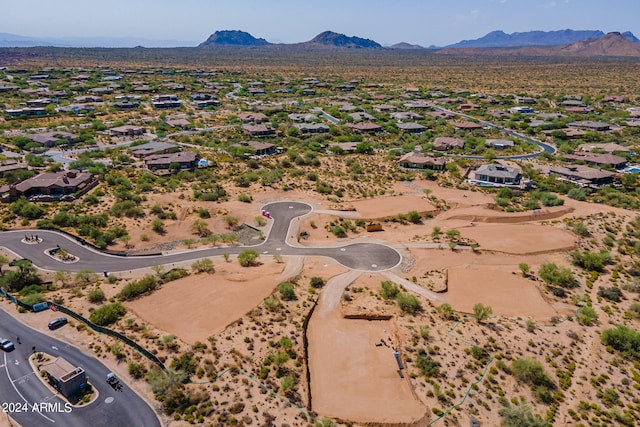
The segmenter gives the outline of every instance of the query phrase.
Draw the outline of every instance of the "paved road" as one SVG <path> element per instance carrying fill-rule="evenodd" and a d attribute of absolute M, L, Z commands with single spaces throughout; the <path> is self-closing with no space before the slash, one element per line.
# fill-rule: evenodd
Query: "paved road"
<path fill-rule="evenodd" d="M 0 336 L 8 338 L 15 342 L 16 350 L 6 353 L 0 349 L 0 401 L 3 411 L 8 410 L 13 418 L 23 426 L 59 426 L 70 427 L 103 426 L 160 427 L 160 421 L 151 407 L 125 384 L 122 392 L 116 391 L 107 384 L 105 379 L 109 369 L 96 359 L 83 353 L 79 349 L 25 326 L 0 308 Z M 54 356 L 62 356 L 71 363 L 84 369 L 90 382 L 98 393 L 98 398 L 89 405 L 65 410 L 65 401 L 43 384 L 26 359 L 32 352 L 32 346 Z M 32 410 L 34 404 L 50 403 L 49 407 L 54 409 L 39 411 Z M 21 338 L 21 345 L 14 341 L 18 334 Z M 55 336 L 56 332 L 52 330 L 51 335 Z M 24 411 L 18 412 L 18 407 Z"/>
<path fill-rule="evenodd" d="M 320 108 L 312 108 L 310 111 L 318 113 L 323 117 L 332 123 L 338 125 L 340 120 L 330 115 Z"/>
<path fill-rule="evenodd" d="M 64 270 L 75 272 L 88 269 L 98 272 L 107 272 L 111 273 L 128 271 L 158 265 L 164 265 L 226 254 L 236 255 L 248 247 L 240 246 L 217 246 L 157 256 L 132 256 L 122 257 L 103 253 L 88 246 L 82 246 L 73 239 L 55 231 L 34 230 L 26 231 L 8 231 L 0 233 L 0 245 L 7 248 L 23 258 L 30 259 L 37 267 L 53 271 Z M 271 214 L 274 222 L 267 238 L 263 243 L 252 248 L 264 255 L 272 255 L 277 253 L 283 256 L 323 256 L 332 258 L 348 268 L 364 271 L 383 271 L 393 268 L 401 262 L 401 256 L 396 250 L 388 246 L 376 243 L 354 243 L 338 247 L 306 246 L 288 242 L 296 242 L 299 218 L 310 213 L 312 209 L 309 204 L 298 202 L 275 202 L 262 207 Z M 48 251 L 58 245 L 79 258 L 75 263 L 63 263 L 49 255 Z M 37 234 L 40 243 L 32 244 L 25 243 L 24 239 L 27 234 Z"/>

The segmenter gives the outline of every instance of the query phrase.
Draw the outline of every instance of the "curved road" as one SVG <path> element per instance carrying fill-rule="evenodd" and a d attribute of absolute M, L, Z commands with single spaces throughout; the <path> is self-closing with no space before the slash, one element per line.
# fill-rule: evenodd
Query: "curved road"
<path fill-rule="evenodd" d="M 99 361 L 76 348 L 26 326 L 0 308 L 0 336 L 13 340 L 16 349 L 10 352 L 0 351 L 0 400 L 2 411 L 6 412 L 22 426 L 35 426 L 94 427 L 130 426 L 135 427 L 160 427 L 160 421 L 150 406 L 125 384 L 122 392 L 116 391 L 106 383 L 105 378 L 110 370 Z M 31 367 L 27 359 L 34 347 L 53 356 L 61 356 L 75 366 L 81 366 L 85 371 L 88 379 L 98 394 L 97 399 L 90 404 L 79 407 L 65 408 L 65 401 L 45 386 Z M 21 344 L 16 343 L 14 339 L 19 334 L 21 338 Z M 39 410 L 41 404 L 49 405 Z"/>
<path fill-rule="evenodd" d="M 104 253 L 87 246 L 83 246 L 76 241 L 58 232 L 41 230 L 16 231 L 0 232 L 0 244 L 23 258 L 30 259 L 37 267 L 48 270 L 65 270 L 75 272 L 88 269 L 98 272 L 121 272 L 159 265 L 164 265 L 225 254 L 237 254 L 248 248 L 244 246 L 218 246 L 156 256 L 117 256 Z M 401 262 L 401 255 L 394 249 L 385 245 L 374 243 L 354 243 L 339 247 L 323 247 L 291 246 L 287 241 L 296 240 L 297 225 L 293 223 L 313 211 L 309 204 L 298 202 L 276 202 L 263 206 L 264 210 L 270 212 L 274 222 L 266 240 L 259 245 L 251 247 L 262 254 L 275 254 L 301 256 L 322 256 L 332 258 L 350 269 L 365 271 L 383 271 L 393 268 Z M 75 263 L 63 263 L 48 255 L 48 251 L 58 245 L 79 258 Z M 24 243 L 25 234 L 36 234 L 41 242 L 36 244 Z"/>

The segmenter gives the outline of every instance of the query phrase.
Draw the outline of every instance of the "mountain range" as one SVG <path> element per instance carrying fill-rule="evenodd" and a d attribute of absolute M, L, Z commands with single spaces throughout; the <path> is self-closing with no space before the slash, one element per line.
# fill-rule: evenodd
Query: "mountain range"
<path fill-rule="evenodd" d="M 366 49 L 417 50 L 432 49 L 444 54 L 453 54 L 457 53 L 527 55 L 589 55 L 591 51 L 593 55 L 626 56 L 639 56 L 640 41 L 630 32 L 605 34 L 599 30 L 585 30 L 579 31 L 568 29 L 555 31 L 531 31 L 508 34 L 502 31 L 494 31 L 474 40 L 466 40 L 441 48 L 433 46 L 426 48 L 419 45 L 402 42 L 385 48 L 373 40 L 326 31 L 305 42 L 289 44 L 276 44 L 239 30 L 223 30 L 214 32 L 198 47 L 265 47 L 276 46 L 280 48 L 327 49 L 335 48 Z M 21 47 L 44 46 L 67 47 L 140 47 L 181 47 L 195 46 L 195 42 L 183 42 L 175 40 L 157 40 L 137 38 L 61 38 L 55 39 L 26 37 L 0 32 L 0 47 Z"/>

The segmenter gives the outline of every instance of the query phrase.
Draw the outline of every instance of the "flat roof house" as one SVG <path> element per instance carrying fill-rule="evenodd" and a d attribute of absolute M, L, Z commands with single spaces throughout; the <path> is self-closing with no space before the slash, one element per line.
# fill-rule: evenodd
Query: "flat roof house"
<path fill-rule="evenodd" d="M 567 124 L 568 127 L 586 130 L 595 131 L 607 131 L 611 129 L 610 124 L 604 122 L 590 121 L 577 121 L 575 122 L 571 122 Z"/>
<path fill-rule="evenodd" d="M 146 129 L 143 127 L 131 125 L 124 125 L 117 127 L 111 128 L 108 132 L 113 136 L 119 137 L 130 136 L 138 136 L 146 134 Z"/>
<path fill-rule="evenodd" d="M 487 139 L 485 142 L 485 146 L 500 149 L 512 148 L 515 144 L 514 141 L 506 139 Z"/>
<path fill-rule="evenodd" d="M 145 164 L 147 168 L 153 171 L 169 171 L 174 165 L 177 170 L 191 170 L 195 169 L 199 158 L 197 152 L 179 152 L 175 153 L 171 153 L 152 155 L 145 157 Z"/>
<path fill-rule="evenodd" d="M 255 150 L 255 155 L 260 156 L 275 154 L 278 148 L 273 144 L 259 141 L 242 141 L 239 143 L 233 145 L 238 146 L 244 146 L 249 147 Z"/>
<path fill-rule="evenodd" d="M 34 134 L 26 134 L 25 136 L 35 142 L 45 147 L 52 147 L 56 145 L 63 144 L 74 144 L 80 140 L 79 136 L 68 132 L 56 131 L 51 132 L 47 132 Z"/>
<path fill-rule="evenodd" d="M 83 391 L 87 384 L 86 374 L 83 368 L 74 366 L 62 357 L 57 357 L 50 362 L 43 364 L 40 369 L 47 374 L 49 383 L 69 400 L 74 401 L 77 399 L 79 393 Z"/>
<path fill-rule="evenodd" d="M 294 125 L 304 134 L 312 133 L 317 134 L 323 133 L 327 133 L 331 130 L 328 125 L 321 123 L 299 123 Z"/>
<path fill-rule="evenodd" d="M 577 152 L 573 154 L 567 154 L 563 156 L 566 160 L 574 162 L 577 161 L 583 161 L 588 164 L 599 166 L 610 166 L 618 169 L 623 167 L 627 164 L 627 159 L 623 157 L 611 154 L 602 154 L 586 152 Z"/>
<path fill-rule="evenodd" d="M 474 122 L 466 121 L 454 121 L 449 123 L 457 129 L 470 130 L 475 130 L 482 129 L 482 125 L 479 124 Z"/>
<path fill-rule="evenodd" d="M 250 124 L 246 124 L 242 127 L 244 132 L 248 133 L 252 137 L 264 137 L 276 134 L 275 133 L 275 129 L 267 125 L 263 124 L 258 124 L 254 125 Z"/>
<path fill-rule="evenodd" d="M 383 128 L 375 123 L 367 122 L 359 122 L 361 123 L 351 124 L 347 125 L 356 132 L 361 133 L 373 133 L 382 132 Z"/>
<path fill-rule="evenodd" d="M 137 146 L 131 147 L 131 154 L 136 157 L 141 158 L 156 154 L 165 154 L 179 149 L 178 145 L 166 142 L 160 141 L 153 141 Z"/>
<path fill-rule="evenodd" d="M 406 122 L 402 123 L 397 123 L 397 127 L 404 132 L 409 133 L 422 133 L 426 128 L 426 127 L 420 124 L 413 122 Z"/>
<path fill-rule="evenodd" d="M 479 167 L 475 172 L 475 179 L 482 182 L 510 186 L 519 186 L 522 178 L 520 169 L 512 167 L 495 164 L 487 164 Z"/>
<path fill-rule="evenodd" d="M 443 171 L 446 165 L 446 160 L 443 156 L 438 158 L 430 156 L 426 156 L 422 153 L 410 152 L 401 157 L 398 161 L 400 167 L 411 169 L 427 169 L 437 171 Z"/>

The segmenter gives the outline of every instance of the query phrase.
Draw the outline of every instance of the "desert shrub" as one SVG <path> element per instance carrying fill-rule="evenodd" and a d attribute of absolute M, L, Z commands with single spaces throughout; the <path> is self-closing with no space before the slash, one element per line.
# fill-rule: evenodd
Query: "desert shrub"
<path fill-rule="evenodd" d="M 208 209 L 204 208 L 199 208 L 198 211 L 199 218 L 206 219 L 211 217 L 210 211 Z"/>
<path fill-rule="evenodd" d="M 598 317 L 595 311 L 592 307 L 588 306 L 583 306 L 578 309 L 577 314 L 577 318 L 578 322 L 586 326 L 592 326 L 596 322 Z"/>
<path fill-rule="evenodd" d="M 597 253 L 574 251 L 572 254 L 572 263 L 575 265 L 585 269 L 585 270 L 601 272 L 604 270 L 604 266 L 612 262 L 611 254 L 604 250 Z"/>
<path fill-rule="evenodd" d="M 275 297 L 268 297 L 264 300 L 265 308 L 268 310 L 273 312 L 278 310 L 281 306 L 281 303 L 279 299 Z"/>
<path fill-rule="evenodd" d="M 248 203 L 252 202 L 252 196 L 248 194 L 244 193 L 240 193 L 238 196 L 238 200 L 241 202 Z"/>
<path fill-rule="evenodd" d="M 132 282 L 124 286 L 121 290 L 117 295 L 117 298 L 121 300 L 129 300 L 134 298 L 140 295 L 153 290 L 157 288 L 158 284 L 156 277 L 149 275 L 137 281 Z"/>
<path fill-rule="evenodd" d="M 288 301 L 295 300 L 296 298 L 294 286 L 291 283 L 287 282 L 283 282 L 278 285 L 278 290 L 283 300 Z"/>
<path fill-rule="evenodd" d="M 632 303 L 629 308 L 628 312 L 630 313 L 633 318 L 640 318 L 640 303 Z"/>
<path fill-rule="evenodd" d="M 166 230 L 164 230 L 164 225 L 162 221 L 163 220 L 156 219 L 151 222 L 151 227 L 154 232 L 158 233 L 162 233 Z"/>
<path fill-rule="evenodd" d="M 530 406 L 525 401 L 520 401 L 514 405 L 510 405 L 500 409 L 499 413 L 502 419 L 502 427 L 551 427 L 551 424 L 536 414 L 533 414 Z"/>
<path fill-rule="evenodd" d="M 197 362 L 193 354 L 194 353 L 185 353 L 172 360 L 170 367 L 175 370 L 181 372 L 186 373 L 190 375 L 195 373 L 197 366 Z"/>
<path fill-rule="evenodd" d="M 601 287 L 598 291 L 598 296 L 599 296 L 613 302 L 618 302 L 622 299 L 623 295 L 622 291 L 617 287 Z"/>
<path fill-rule="evenodd" d="M 575 200 L 582 201 L 586 200 L 586 194 L 584 189 L 575 188 L 568 191 L 567 195 L 568 197 Z"/>
<path fill-rule="evenodd" d="M 255 265 L 257 261 L 256 261 L 259 256 L 258 252 L 252 249 L 248 249 L 243 251 L 238 255 L 238 260 L 241 266 L 246 267 Z"/>
<path fill-rule="evenodd" d="M 385 299 L 395 299 L 399 293 L 400 291 L 399 287 L 394 283 L 391 281 L 385 281 L 381 282 L 381 293 L 380 291 L 381 296 Z"/>
<path fill-rule="evenodd" d="M 203 258 L 203 259 L 196 260 L 192 265 L 192 269 L 197 272 L 200 273 L 204 272 L 209 273 L 213 273 L 215 270 L 212 260 L 207 258 Z"/>
<path fill-rule="evenodd" d="M 572 229 L 578 236 L 583 237 L 588 237 L 590 234 L 589 230 L 583 222 L 577 222 L 572 225 Z"/>
<path fill-rule="evenodd" d="M 402 311 L 409 314 L 414 314 L 422 310 L 421 302 L 413 295 L 406 293 L 399 293 L 396 298 L 399 306 Z"/>
<path fill-rule="evenodd" d="M 559 267 L 554 263 L 545 263 L 540 266 L 538 273 L 544 282 L 550 285 L 560 286 L 566 288 L 572 288 L 578 285 L 573 273 L 570 269 L 563 267 Z"/>
<path fill-rule="evenodd" d="M 125 308 L 121 303 L 117 302 L 111 304 L 105 305 L 101 307 L 91 311 L 89 319 L 92 323 L 102 326 L 106 326 L 114 323 L 127 312 Z"/>
<path fill-rule="evenodd" d="M 46 301 L 46 298 L 41 293 L 37 292 L 32 292 L 24 296 L 21 300 L 22 302 L 28 305 L 32 305 L 40 303 Z"/>
<path fill-rule="evenodd" d="M 478 303 L 473 306 L 474 318 L 478 321 L 476 322 L 481 323 L 488 319 L 492 314 L 493 312 L 491 307 L 490 306 L 486 306 L 480 303 Z"/>
<path fill-rule="evenodd" d="M 335 225 L 337 226 L 332 227 L 331 232 L 337 237 L 346 237 L 347 234 L 345 228 L 339 225 Z"/>
<path fill-rule="evenodd" d="M 146 367 L 142 364 L 138 363 L 132 361 L 128 363 L 128 372 L 132 377 L 136 379 L 140 379 L 145 377 L 148 371 Z"/>
<path fill-rule="evenodd" d="M 325 283 L 323 279 L 320 277 L 315 276 L 310 279 L 310 283 L 311 287 L 316 288 L 321 288 L 323 287 Z"/>
<path fill-rule="evenodd" d="M 407 219 L 411 222 L 415 224 L 419 223 L 421 220 L 421 215 L 417 211 L 413 210 L 407 214 Z"/>
<path fill-rule="evenodd" d="M 535 359 L 526 357 L 521 357 L 513 361 L 511 368 L 514 378 L 519 382 L 537 386 L 548 386 L 552 384 L 550 379 L 547 375 L 541 362 Z"/>
<path fill-rule="evenodd" d="M 441 365 L 436 361 L 425 354 L 423 355 L 419 355 L 416 360 L 416 365 L 424 376 L 433 378 L 438 377 L 440 373 L 439 369 Z"/>
<path fill-rule="evenodd" d="M 239 222 L 239 218 L 235 216 L 231 215 L 225 215 L 223 218 L 223 220 L 229 228 L 233 228 L 236 227 Z"/>
<path fill-rule="evenodd" d="M 295 386 L 295 380 L 293 376 L 289 375 L 285 376 L 281 379 L 281 389 L 284 393 L 285 392 L 291 389 Z"/>
<path fill-rule="evenodd" d="M 640 332 L 623 325 L 617 325 L 616 328 L 606 330 L 602 332 L 601 339 L 603 345 L 610 347 L 622 353 L 629 358 L 637 360 L 640 360 Z"/>
<path fill-rule="evenodd" d="M 106 298 L 104 292 L 101 288 L 97 287 L 96 288 L 90 289 L 87 294 L 87 298 L 89 302 L 94 303 L 99 303 L 103 302 Z"/>
<path fill-rule="evenodd" d="M 161 275 L 163 281 L 168 282 L 180 279 L 189 275 L 189 273 L 186 269 L 182 268 L 174 268 Z"/>

